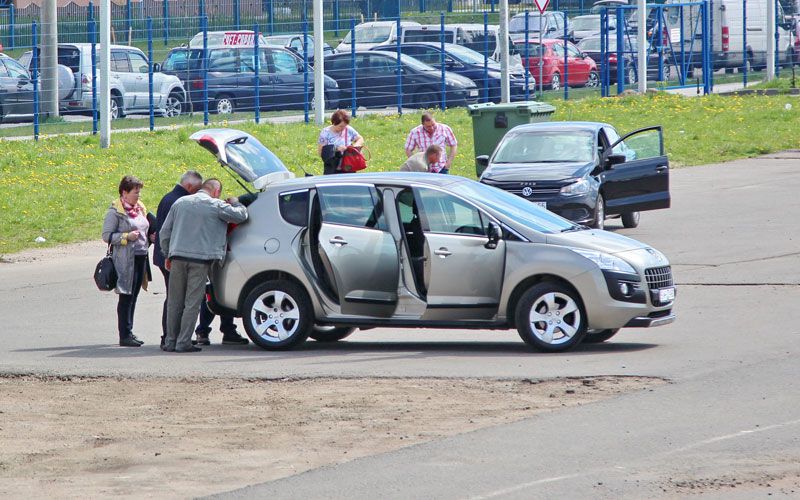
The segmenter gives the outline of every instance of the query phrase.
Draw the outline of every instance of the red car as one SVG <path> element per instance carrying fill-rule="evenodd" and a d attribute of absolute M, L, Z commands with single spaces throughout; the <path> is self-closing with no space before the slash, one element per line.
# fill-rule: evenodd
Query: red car
<path fill-rule="evenodd" d="M 600 82 L 598 69 L 594 60 L 583 53 L 572 43 L 566 41 L 568 72 L 565 72 L 564 41 L 559 39 L 546 39 L 541 41 L 544 48 L 544 53 L 542 73 L 542 84 L 556 90 L 560 89 L 566 80 L 570 86 L 598 87 Z M 515 46 L 522 59 L 522 65 L 539 80 L 539 62 L 542 51 L 538 39 L 528 41 L 528 58 L 525 57 L 526 44 L 524 39 L 514 40 Z"/>

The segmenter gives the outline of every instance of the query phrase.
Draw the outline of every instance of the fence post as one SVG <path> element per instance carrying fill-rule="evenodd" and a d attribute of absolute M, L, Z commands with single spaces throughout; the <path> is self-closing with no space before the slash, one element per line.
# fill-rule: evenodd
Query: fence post
<path fill-rule="evenodd" d="M 308 52 L 308 24 L 307 20 L 303 20 L 303 62 L 304 84 L 304 122 L 309 124 L 309 75 Z"/>
<path fill-rule="evenodd" d="M 488 16 L 488 12 L 484 10 L 483 14 L 484 34 L 484 46 L 483 85 L 483 102 L 489 102 L 489 85 L 488 70 L 489 48 Z"/>
<path fill-rule="evenodd" d="M 709 24 L 710 25 L 709 32 L 709 42 L 714 41 L 714 0 L 710 0 L 708 4 L 708 8 Z M 710 76 L 710 90 L 713 91 L 714 80 L 713 73 Z M 712 69 L 713 67 L 713 45 L 709 49 L 710 53 L 709 57 L 712 62 Z"/>
<path fill-rule="evenodd" d="M 253 28 L 254 38 L 254 81 L 253 79 L 254 87 L 254 115 L 255 123 L 259 125 L 260 121 L 260 63 L 259 32 L 260 32 L 258 24 L 254 24 Z"/>
<path fill-rule="evenodd" d="M 267 0 L 268 26 L 268 32 L 271 36 L 274 32 L 274 11 L 273 0 Z"/>
<path fill-rule="evenodd" d="M 448 13 L 452 13 L 453 11 L 453 0 L 448 0 L 447 3 L 447 11 Z"/>
<path fill-rule="evenodd" d="M 442 110 L 446 110 L 446 64 L 445 41 L 445 34 L 444 30 L 445 24 L 445 14 L 440 11 L 440 36 L 439 34 L 440 49 L 441 82 L 441 91 L 440 106 Z"/>
<path fill-rule="evenodd" d="M 709 34 L 704 41 L 709 48 L 709 49 L 705 51 L 705 55 L 706 65 L 703 71 L 704 81 L 704 94 L 708 95 L 711 91 L 712 73 L 712 57 L 713 51 L 712 40 Z M 708 2 L 703 3 L 701 11 L 703 16 L 703 20 L 706 27 L 710 27 L 709 6 Z M 710 33 L 710 28 L 708 29 L 703 29 L 704 33 Z"/>
<path fill-rule="evenodd" d="M 334 26 L 334 34 L 337 38 L 339 36 L 340 24 L 340 5 L 339 0 L 334 0 L 333 4 Z"/>
<path fill-rule="evenodd" d="M 153 83 L 154 83 L 153 60 L 152 18 L 148 17 L 146 21 L 147 32 L 148 66 L 148 88 L 149 110 L 149 128 L 151 132 L 154 130 L 154 94 Z M 167 103 L 165 103 L 166 108 Z"/>
<path fill-rule="evenodd" d="M 164 45 L 166 46 L 168 45 L 169 27 L 169 11 L 168 0 L 163 0 L 163 10 L 162 14 L 163 18 L 163 37 Z"/>
<path fill-rule="evenodd" d="M 13 50 L 15 47 L 15 7 L 13 3 L 9 7 L 9 24 L 10 22 L 9 31 L 9 49 Z"/>
<path fill-rule="evenodd" d="M 525 14 L 524 23 L 524 56 L 526 63 L 530 67 L 529 46 L 529 11 L 526 9 Z M 529 75 L 530 71 L 528 70 L 525 74 L 525 100 L 528 101 L 530 96 L 529 87 L 528 89 L 529 79 Z"/>
<path fill-rule="evenodd" d="M 495 6 L 496 0 L 490 0 L 490 4 L 491 12 L 494 13 L 495 11 Z"/>
<path fill-rule="evenodd" d="M 742 6 L 743 12 L 742 19 L 743 47 L 742 45 L 743 69 L 743 86 L 746 87 L 748 82 L 748 74 L 747 53 L 746 49 L 747 45 L 747 9 L 746 11 L 747 4 L 747 0 L 742 0 Z"/>
<path fill-rule="evenodd" d="M 90 41 L 91 47 L 91 63 L 92 77 L 91 81 L 92 103 L 92 135 L 96 135 L 98 132 L 98 120 L 97 97 L 97 74 L 96 39 L 96 22 L 93 18 L 89 20 Z"/>
<path fill-rule="evenodd" d="M 605 8 L 602 8 L 600 15 L 600 23 L 601 27 L 600 36 L 600 53 L 601 75 L 601 97 L 607 97 L 608 89 L 608 61 L 607 63 L 608 56 L 607 52 L 608 46 L 607 42 L 608 38 L 608 26 L 607 13 Z"/>
<path fill-rule="evenodd" d="M 126 25 L 125 23 L 126 29 L 126 37 L 131 33 L 132 25 L 132 5 L 131 0 L 126 0 Z"/>
<path fill-rule="evenodd" d="M 565 49 L 564 74 L 564 99 L 568 101 L 569 91 L 569 69 L 567 53 Z M 566 46 L 568 36 L 568 23 L 567 12 L 565 11 L 563 12 L 564 18 L 564 42 Z"/>
<path fill-rule="evenodd" d="M 420 13 L 424 13 L 426 10 L 426 4 L 425 0 L 419 0 L 418 5 L 419 3 L 419 11 Z"/>
<path fill-rule="evenodd" d="M 653 34 L 657 41 L 656 45 L 658 54 L 658 81 L 664 81 L 664 62 L 663 53 L 664 49 L 663 44 L 663 32 L 664 28 L 663 21 L 663 11 L 661 6 L 657 6 L 657 33 Z"/>
<path fill-rule="evenodd" d="M 775 70 L 775 78 L 778 78 L 780 75 L 780 35 L 778 23 L 778 13 L 780 10 L 779 0 L 775 0 L 775 18 L 773 21 L 775 24 L 775 62 L 774 66 Z"/>
<path fill-rule="evenodd" d="M 355 27 L 356 25 L 355 18 L 351 18 L 350 26 L 351 40 L 350 48 L 351 54 L 351 83 L 352 97 L 351 95 L 352 103 L 352 117 L 356 117 L 357 113 L 357 99 L 356 92 L 357 88 L 356 71 L 356 59 L 355 36 Z"/>
<path fill-rule="evenodd" d="M 37 38 L 37 24 L 34 20 L 31 27 L 32 31 L 32 44 L 33 48 L 32 53 L 33 90 L 34 134 L 34 139 L 38 142 L 39 136 L 39 91 L 38 50 L 35 49 L 39 46 Z"/>
<path fill-rule="evenodd" d="M 684 7 L 682 4 L 679 8 L 680 20 L 680 37 L 681 41 L 680 45 L 681 49 L 681 67 L 679 73 L 679 83 L 681 86 L 685 85 L 686 78 L 685 77 L 685 73 L 687 68 L 685 56 L 685 48 L 684 25 Z M 704 45 L 704 50 L 708 49 Z"/>
<path fill-rule="evenodd" d="M 398 15 L 396 23 L 396 45 L 397 65 L 396 69 L 397 83 L 396 90 L 398 98 L 398 114 L 402 115 L 403 96 L 402 95 L 403 90 L 402 79 L 401 43 L 401 17 Z M 400 12 L 399 8 L 400 4 L 398 0 L 398 13 Z"/>
<path fill-rule="evenodd" d="M 241 29 L 240 5 L 240 0 L 234 0 L 233 5 L 234 23 L 237 31 Z"/>
<path fill-rule="evenodd" d="M 616 12 L 616 44 L 617 48 L 616 52 L 617 58 L 617 95 L 621 94 L 625 90 L 624 73 L 624 53 L 623 49 L 625 28 L 625 21 L 623 15 L 623 10 L 621 7 L 617 7 Z"/>
<path fill-rule="evenodd" d="M 208 90 L 207 79 L 208 81 L 208 40 L 207 19 L 202 16 L 201 21 L 203 37 L 202 68 L 202 76 L 203 80 L 202 89 L 203 113 L 203 120 L 204 126 L 207 126 L 209 122 Z"/>

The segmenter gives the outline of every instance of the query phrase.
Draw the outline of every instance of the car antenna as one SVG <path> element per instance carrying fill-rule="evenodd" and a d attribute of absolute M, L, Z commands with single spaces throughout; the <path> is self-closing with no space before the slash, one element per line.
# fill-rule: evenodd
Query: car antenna
<path fill-rule="evenodd" d="M 228 168 L 221 162 L 219 164 L 223 165 L 223 169 L 249 194 L 255 194 L 249 190 L 241 181 L 241 180 L 231 172 L 229 168 Z"/>

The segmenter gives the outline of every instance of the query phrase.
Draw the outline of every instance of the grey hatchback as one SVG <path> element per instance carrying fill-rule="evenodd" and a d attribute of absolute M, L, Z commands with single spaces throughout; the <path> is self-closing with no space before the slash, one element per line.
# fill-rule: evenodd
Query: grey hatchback
<path fill-rule="evenodd" d="M 673 306 L 675 291 L 668 261 L 662 253 L 638 241 L 609 232 L 586 229 L 510 193 L 460 177 L 420 173 L 387 173 L 295 178 L 272 152 L 249 134 L 231 129 L 210 129 L 190 136 L 258 191 L 249 208 L 249 221 L 231 230 L 226 261 L 211 270 L 212 308 L 242 317 L 248 336 L 265 349 L 288 349 L 311 337 L 322 342 L 340 340 L 359 327 L 464 328 L 517 329 L 523 341 L 542 351 L 563 351 L 585 341 L 605 341 L 621 328 L 658 326 L 674 321 Z"/>

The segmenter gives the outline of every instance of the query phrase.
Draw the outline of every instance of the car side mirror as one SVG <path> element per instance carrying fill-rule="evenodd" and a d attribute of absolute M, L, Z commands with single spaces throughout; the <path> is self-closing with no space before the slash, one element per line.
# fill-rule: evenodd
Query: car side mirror
<path fill-rule="evenodd" d="M 605 164 L 605 168 L 609 170 L 612 169 L 616 165 L 624 163 L 626 160 L 626 156 L 623 154 L 611 154 L 606 157 Z"/>
<path fill-rule="evenodd" d="M 489 222 L 488 227 L 488 235 L 489 241 L 485 244 L 485 248 L 490 249 L 497 249 L 498 243 L 502 238 L 502 229 L 497 224 L 493 222 Z"/>
<path fill-rule="evenodd" d="M 21 86 L 27 85 L 31 82 L 31 78 L 29 76 L 25 75 L 20 75 L 18 78 L 18 85 Z"/>
<path fill-rule="evenodd" d="M 547 28 L 546 32 L 551 33 L 556 31 L 556 27 L 552 26 L 551 26 Z"/>
<path fill-rule="evenodd" d="M 158 63 L 153 63 L 152 68 L 154 73 L 155 72 L 160 72 L 161 70 L 161 65 Z"/>

